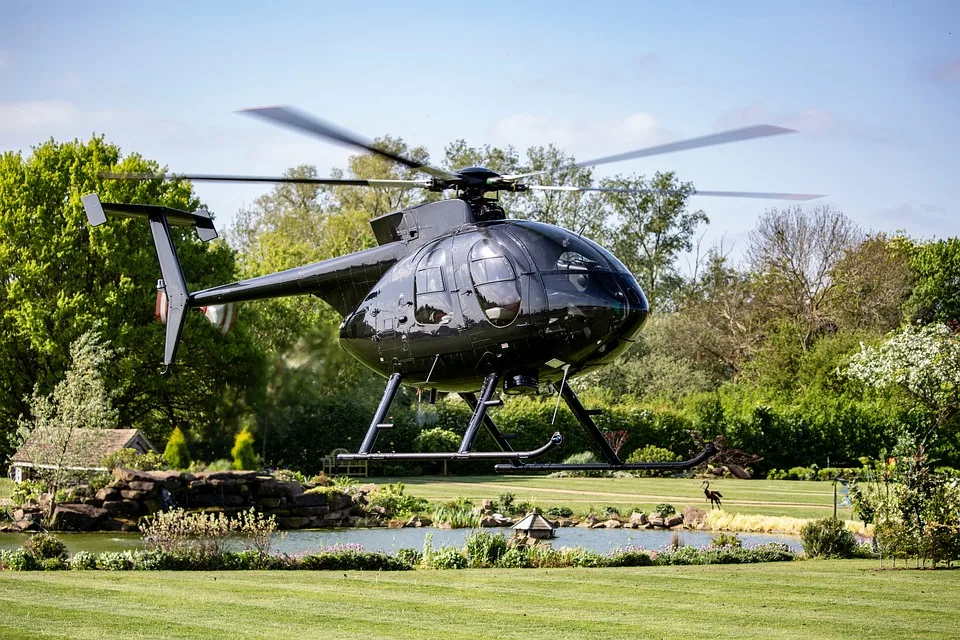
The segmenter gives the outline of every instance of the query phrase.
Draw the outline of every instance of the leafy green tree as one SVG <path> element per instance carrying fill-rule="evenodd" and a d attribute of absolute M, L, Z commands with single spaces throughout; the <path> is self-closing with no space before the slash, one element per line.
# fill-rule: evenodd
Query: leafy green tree
<path fill-rule="evenodd" d="M 248 430 L 244 429 L 237 434 L 231 453 L 233 460 L 233 468 L 239 470 L 255 470 L 260 467 L 260 463 L 255 451 L 253 435 Z"/>
<path fill-rule="evenodd" d="M 188 469 L 192 462 L 187 442 L 183 433 L 179 427 L 175 428 L 167 442 L 163 455 L 163 458 L 170 467 L 174 469 Z"/>
<path fill-rule="evenodd" d="M 936 322 L 951 324 L 960 323 L 960 238 L 949 238 L 945 240 L 932 241 L 916 244 L 910 251 L 910 262 L 915 274 L 915 280 L 911 296 L 906 305 L 906 311 L 914 319 L 925 323 Z"/>
<path fill-rule="evenodd" d="M 601 181 L 601 187 L 612 189 L 633 189 L 642 191 L 638 193 L 610 192 L 604 194 L 604 199 L 611 209 L 612 220 L 616 221 L 612 229 L 612 248 L 615 254 L 638 278 L 649 298 L 652 309 L 665 310 L 674 307 L 673 298 L 681 287 L 682 281 L 675 264 L 679 255 L 693 249 L 692 239 L 699 225 L 710 222 L 704 211 L 688 211 L 688 199 L 695 192 L 692 183 L 681 183 L 673 172 L 658 172 L 650 179 L 640 176 L 619 176 Z"/>
<path fill-rule="evenodd" d="M 95 329 L 82 334 L 70 347 L 71 363 L 64 377 L 48 395 L 35 389 L 29 401 L 29 415 L 21 416 L 18 422 L 17 439 L 19 443 L 28 442 L 28 455 L 43 466 L 36 468 L 45 480 L 51 494 L 50 515 L 55 507 L 57 493 L 70 474 L 70 467 L 83 466 L 86 452 L 93 442 L 90 434 L 96 430 L 116 428 L 118 415 L 112 404 L 114 393 L 108 388 L 104 373 L 113 356 L 109 346 Z"/>
<path fill-rule="evenodd" d="M 109 374 L 120 424 L 141 427 L 151 439 L 163 440 L 175 425 L 184 425 L 201 436 L 206 447 L 225 452 L 232 438 L 233 427 L 255 402 L 260 358 L 241 317 L 230 336 L 223 337 L 199 314 L 190 314 L 176 365 L 164 376 L 159 364 L 165 329 L 154 320 L 155 284 L 160 274 L 148 225 L 140 220 L 114 220 L 95 229 L 88 227 L 80 196 L 96 191 L 104 201 L 148 203 L 192 210 L 200 206 L 188 183 L 156 180 L 139 182 L 102 180 L 101 171 L 158 172 L 158 165 L 135 154 L 122 157 L 118 148 L 97 137 L 86 142 L 57 143 L 51 140 L 34 148 L 28 156 L 10 152 L 0 156 L 0 274 L 0 404 L 0 435 L 14 431 L 17 416 L 31 410 L 24 398 L 36 387 L 42 395 L 50 391 L 69 365 L 69 345 L 99 321 L 101 332 L 117 353 Z M 223 243 L 202 244 L 191 230 L 174 228 L 173 232 L 189 286 L 199 288 L 231 281 L 236 276 L 233 251 Z"/>

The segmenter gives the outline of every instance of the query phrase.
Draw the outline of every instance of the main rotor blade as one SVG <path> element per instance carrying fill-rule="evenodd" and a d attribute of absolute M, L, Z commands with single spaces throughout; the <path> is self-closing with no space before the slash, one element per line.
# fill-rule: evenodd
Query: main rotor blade
<path fill-rule="evenodd" d="M 769 192 L 710 191 L 697 190 L 691 195 L 702 196 L 771 199 L 805 201 L 824 197 L 825 194 L 800 194 Z M 571 192 L 600 192 L 623 193 L 659 193 L 668 195 L 678 193 L 675 191 L 652 189 L 611 188 L 589 187 L 584 188 L 569 186 L 537 185 L 528 185 L 528 190 Z"/>
<path fill-rule="evenodd" d="M 385 157 L 410 168 L 418 170 L 440 179 L 449 180 L 454 180 L 458 178 L 455 174 L 376 148 L 361 137 L 332 123 L 328 123 L 288 107 L 282 106 L 246 109 L 239 112 L 261 118 L 274 123 L 336 142 L 342 145 L 358 148 Z"/>
<path fill-rule="evenodd" d="M 169 180 L 180 179 L 201 182 L 279 183 L 328 185 L 335 186 L 364 186 L 394 188 L 431 188 L 431 180 L 376 180 L 354 179 L 308 178 L 260 176 L 222 175 L 214 174 L 169 174 L 147 173 L 100 173 L 101 178 L 116 180 L 145 180 L 158 179 Z"/>
<path fill-rule="evenodd" d="M 719 145 L 727 143 L 796 132 L 795 130 L 771 125 L 757 125 L 661 145 L 641 149 L 581 162 L 576 162 L 571 166 L 584 167 L 589 167 L 632 159 L 665 154 L 680 151 Z M 557 167 L 557 169 L 521 174 L 502 176 L 503 180 L 514 180 L 553 173 L 569 167 Z"/>

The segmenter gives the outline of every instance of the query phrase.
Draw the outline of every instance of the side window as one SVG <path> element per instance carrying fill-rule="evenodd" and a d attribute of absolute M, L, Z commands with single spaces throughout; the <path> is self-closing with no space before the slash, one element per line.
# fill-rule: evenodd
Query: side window
<path fill-rule="evenodd" d="M 480 240 L 470 250 L 470 273 L 479 304 L 488 320 L 496 326 L 508 326 L 519 314 L 521 300 L 519 280 L 503 246 L 493 240 Z"/>
<path fill-rule="evenodd" d="M 445 285 L 444 276 L 446 261 L 446 249 L 438 248 L 426 253 L 418 265 L 415 280 L 415 320 L 421 324 L 448 324 L 452 318 L 452 306 L 449 294 Z"/>

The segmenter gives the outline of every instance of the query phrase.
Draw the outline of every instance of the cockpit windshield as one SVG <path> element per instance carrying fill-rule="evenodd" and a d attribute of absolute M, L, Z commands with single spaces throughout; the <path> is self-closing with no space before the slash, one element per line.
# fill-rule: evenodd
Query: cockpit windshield
<path fill-rule="evenodd" d="M 522 221 L 511 226 L 511 231 L 519 235 L 522 243 L 531 254 L 540 273 L 566 273 L 571 271 L 590 272 L 605 272 L 620 271 L 622 266 L 602 248 L 586 239 L 560 228 L 532 221 Z"/>

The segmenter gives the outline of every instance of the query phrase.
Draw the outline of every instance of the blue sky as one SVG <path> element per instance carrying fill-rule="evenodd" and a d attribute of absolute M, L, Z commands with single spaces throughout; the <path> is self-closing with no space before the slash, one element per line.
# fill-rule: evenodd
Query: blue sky
<path fill-rule="evenodd" d="M 599 175 L 672 169 L 701 189 L 827 193 L 823 202 L 840 209 L 867 230 L 904 230 L 916 237 L 960 236 L 956 204 L 960 199 L 960 2 L 789 2 L 671 3 L 609 2 L 449 3 L 197 2 L 101 3 L 7 2 L 0 4 L 0 150 L 23 149 L 53 136 L 60 141 L 102 132 L 108 139 L 181 172 L 276 173 L 299 163 L 316 164 L 322 173 L 345 162 L 349 152 L 231 112 L 246 107 L 288 103 L 371 137 L 389 133 L 426 146 L 437 159 L 446 143 L 461 136 L 471 144 L 528 145 L 555 142 L 582 159 L 761 122 L 793 127 L 798 134 L 609 165 Z M 778 202 L 701 198 L 695 203 L 712 217 L 706 240 L 740 248 L 760 212 Z M 225 224 L 239 208 L 270 187 L 198 184 L 197 192 Z"/>

